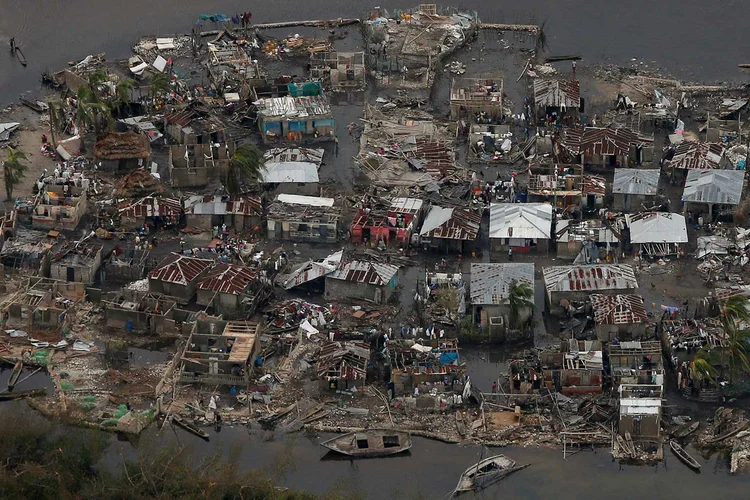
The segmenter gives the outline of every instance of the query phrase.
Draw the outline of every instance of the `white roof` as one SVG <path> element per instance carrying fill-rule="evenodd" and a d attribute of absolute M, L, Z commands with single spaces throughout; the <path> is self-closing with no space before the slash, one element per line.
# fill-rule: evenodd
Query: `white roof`
<path fill-rule="evenodd" d="M 420 235 L 425 235 L 436 228 L 440 226 L 452 218 L 454 208 L 449 208 L 436 206 L 432 206 L 429 211 L 423 223 L 420 233 Z"/>
<path fill-rule="evenodd" d="M 633 215 L 631 214 L 626 214 L 626 221 L 630 229 L 630 237 L 631 243 L 637 244 L 648 243 L 688 243 L 688 238 L 685 217 L 679 214 L 662 212 L 648 212 Z"/>
<path fill-rule="evenodd" d="M 470 295 L 472 304 L 479 305 L 502 304 L 510 292 L 510 286 L 513 281 L 530 285 L 534 289 L 534 263 L 472 263 L 470 269 Z"/>
<path fill-rule="evenodd" d="M 661 408 L 661 400 L 658 398 L 622 398 L 620 401 L 620 415 L 659 415 Z"/>
<path fill-rule="evenodd" d="M 264 183 L 318 183 L 319 177 L 316 163 L 304 162 L 276 162 L 274 163 L 265 163 L 261 172 Z"/>
<path fill-rule="evenodd" d="M 421 199 L 411 198 L 394 198 L 391 202 L 389 210 L 400 213 L 415 213 L 419 211 L 423 206 L 423 202 Z"/>
<path fill-rule="evenodd" d="M 660 176 L 660 169 L 644 169 L 622 168 L 616 168 L 615 171 L 612 192 L 616 194 L 649 195 L 656 195 Z"/>
<path fill-rule="evenodd" d="M 333 207 L 335 200 L 332 198 L 285 194 L 279 194 L 276 199 L 278 201 L 282 203 L 323 207 Z"/>
<path fill-rule="evenodd" d="M 552 216 L 552 206 L 544 203 L 492 203 L 490 209 L 490 219 L 489 238 L 496 238 L 550 239 Z"/>
<path fill-rule="evenodd" d="M 745 170 L 702 170 L 694 169 L 689 171 L 686 180 L 682 200 L 686 202 L 713 203 L 732 205 L 737 205 L 741 200 L 745 175 Z"/>
<path fill-rule="evenodd" d="M 368 261 L 359 261 L 355 260 L 342 265 L 335 271 L 327 275 L 327 278 L 335 279 L 379 286 L 387 285 L 390 281 L 398 272 L 398 267 L 390 264 L 384 264 Z"/>

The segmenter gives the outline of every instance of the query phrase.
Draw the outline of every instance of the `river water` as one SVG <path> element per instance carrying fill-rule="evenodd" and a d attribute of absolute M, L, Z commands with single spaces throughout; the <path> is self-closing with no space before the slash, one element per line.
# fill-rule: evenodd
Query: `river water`
<path fill-rule="evenodd" d="M 676 0 L 615 2 L 611 0 L 527 0 L 523 2 L 489 2 L 478 0 L 461 0 L 461 6 L 477 10 L 484 22 L 545 22 L 550 54 L 580 54 L 585 58 L 581 65 L 606 62 L 661 68 L 679 78 L 699 82 L 740 81 L 747 79 L 735 66 L 750 60 L 746 50 L 745 20 L 750 14 L 750 3 L 739 0 L 710 1 Z M 199 14 L 252 10 L 256 22 L 318 18 L 355 17 L 375 3 L 359 0 L 342 3 L 328 0 L 265 2 L 174 0 L 101 0 L 0 0 L 0 104 L 16 101 L 19 93 L 38 89 L 40 72 L 58 69 L 89 54 L 106 52 L 109 60 L 128 57 L 132 43 L 141 35 L 189 32 Z M 439 498 L 452 490 L 460 473 L 480 456 L 480 448 L 448 445 L 416 437 L 410 455 L 378 460 L 324 460 L 317 439 L 299 435 L 270 437 L 264 432 L 226 426 L 208 444 L 180 431 L 160 433 L 152 426 L 136 444 L 112 440 L 107 459 L 111 464 L 153 443 L 181 442 L 201 453 L 226 453 L 239 446 L 241 463 L 248 468 L 272 468 L 281 461 L 289 465 L 280 482 L 290 487 L 317 492 L 355 490 L 371 498 Z M 588 496 L 612 499 L 655 498 L 691 498 L 698 494 L 720 499 L 748 498 L 749 476 L 729 476 L 727 456 L 700 457 L 704 472 L 696 475 L 667 453 L 666 462 L 654 467 L 622 467 L 612 461 L 606 450 L 580 452 L 564 461 L 560 450 L 510 447 L 501 451 L 520 463 L 532 463 L 532 467 L 510 477 L 486 493 L 485 497 L 573 499 Z M 507 354 L 491 350 L 475 350 L 465 356 L 472 367 L 471 374 L 484 389 L 505 366 Z M 9 38 L 14 37 L 30 62 L 23 69 L 6 49 Z M 27 413 L 23 403 L 2 403 L 0 411 Z M 18 389 L 49 384 L 45 379 L 35 376 Z M 376 2 L 387 9 L 409 6 L 392 0 Z M 0 370 L 0 387 L 10 373 Z"/>

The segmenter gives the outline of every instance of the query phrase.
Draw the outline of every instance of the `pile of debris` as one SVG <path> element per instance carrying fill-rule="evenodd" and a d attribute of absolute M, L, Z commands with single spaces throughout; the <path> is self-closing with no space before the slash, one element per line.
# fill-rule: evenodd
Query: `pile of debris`
<path fill-rule="evenodd" d="M 134 198 L 150 196 L 156 194 L 162 194 L 166 191 L 166 187 L 155 177 L 148 171 L 144 169 L 139 169 L 123 176 L 118 183 L 114 194 L 118 197 L 129 198 Z"/>
<path fill-rule="evenodd" d="M 322 328 L 332 323 L 335 319 L 335 312 L 326 307 L 304 301 L 300 299 L 290 299 L 277 304 L 265 312 L 267 328 L 266 333 L 271 334 L 294 330 L 306 321 L 312 326 L 316 328 Z"/>

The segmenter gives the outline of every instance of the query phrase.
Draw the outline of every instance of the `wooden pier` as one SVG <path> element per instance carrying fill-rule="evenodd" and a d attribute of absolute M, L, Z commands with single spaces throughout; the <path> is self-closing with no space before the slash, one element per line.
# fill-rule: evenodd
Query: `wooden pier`
<path fill-rule="evenodd" d="M 489 30 L 506 31 L 527 32 L 535 34 L 539 34 L 541 30 L 540 26 L 534 25 L 506 24 L 488 23 L 480 23 L 480 29 Z"/>
<path fill-rule="evenodd" d="M 255 24 L 247 26 L 250 29 L 271 29 L 293 27 L 338 27 L 352 25 L 361 23 L 359 19 L 348 19 L 338 18 L 340 19 L 328 20 L 317 20 L 297 21 L 293 21 L 270 23 Z"/>

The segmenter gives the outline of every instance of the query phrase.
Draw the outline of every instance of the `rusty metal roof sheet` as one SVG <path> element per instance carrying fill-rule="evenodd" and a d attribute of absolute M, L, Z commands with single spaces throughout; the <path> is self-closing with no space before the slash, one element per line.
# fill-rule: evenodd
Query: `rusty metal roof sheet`
<path fill-rule="evenodd" d="M 221 263 L 219 263 L 199 282 L 196 288 L 201 290 L 238 295 L 244 292 L 248 285 L 258 277 L 257 273 L 253 270 L 243 266 Z"/>
<path fill-rule="evenodd" d="M 172 253 L 163 259 L 156 268 L 149 273 L 149 278 L 160 281 L 186 285 L 196 279 L 207 269 L 212 265 L 212 261 L 208 260 L 185 256 L 176 253 Z"/>
<path fill-rule="evenodd" d="M 725 148 L 722 144 L 716 143 L 684 142 L 677 146 L 675 153 L 672 159 L 669 163 L 670 167 L 682 169 L 718 169 L 725 154 Z"/>
<path fill-rule="evenodd" d="M 472 263 L 470 269 L 470 294 L 472 305 L 500 305 L 507 299 L 512 282 L 525 283 L 534 288 L 534 263 Z"/>
<path fill-rule="evenodd" d="M 604 177 L 597 175 L 592 175 L 588 174 L 583 176 L 583 193 L 585 194 L 606 195 L 606 181 Z"/>
<path fill-rule="evenodd" d="M 628 156 L 632 145 L 650 141 L 639 138 L 636 133 L 626 128 L 608 128 L 588 127 L 584 129 L 576 128 L 566 129 L 565 134 L 561 141 L 562 146 L 574 155 L 582 154 L 593 155 L 605 155 Z"/>
<path fill-rule="evenodd" d="M 342 265 L 335 271 L 325 277 L 328 278 L 382 286 L 388 284 L 398 271 L 398 267 L 393 265 L 354 260 Z"/>
<path fill-rule="evenodd" d="M 557 292 L 611 290 L 622 290 L 639 288 L 632 266 L 623 264 L 603 264 L 601 265 L 578 265 L 545 267 L 543 271 L 545 286 L 548 293 Z"/>
<path fill-rule="evenodd" d="M 449 208 L 433 206 L 427 215 L 421 229 L 420 235 L 425 237 L 472 241 L 477 238 L 481 222 L 481 217 L 471 212 L 456 208 Z"/>
<path fill-rule="evenodd" d="M 595 323 L 598 324 L 617 325 L 642 323 L 648 321 L 647 313 L 645 309 L 644 300 L 640 295 L 631 294 L 610 296 L 599 294 L 591 294 L 590 299 L 593 307 Z"/>

